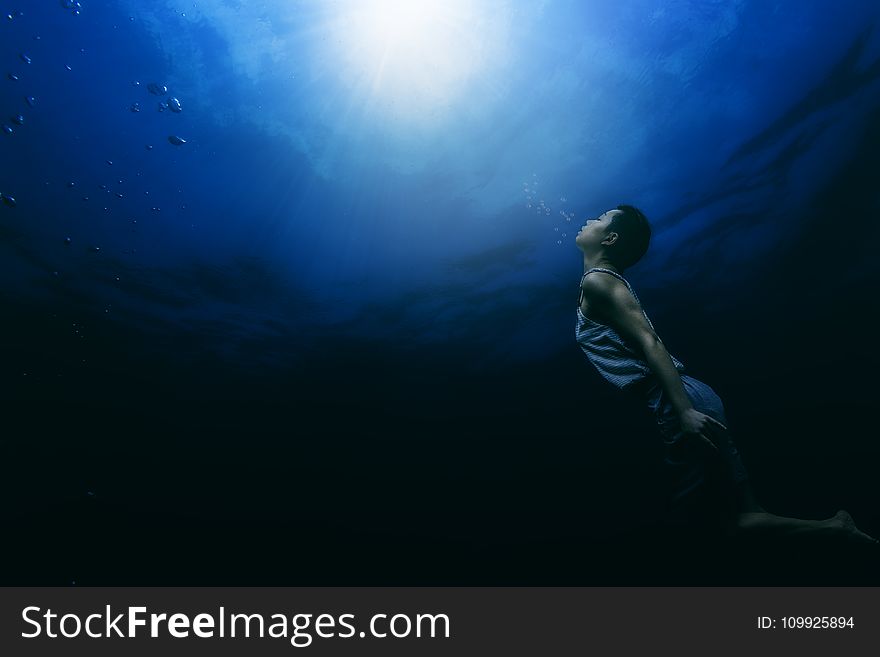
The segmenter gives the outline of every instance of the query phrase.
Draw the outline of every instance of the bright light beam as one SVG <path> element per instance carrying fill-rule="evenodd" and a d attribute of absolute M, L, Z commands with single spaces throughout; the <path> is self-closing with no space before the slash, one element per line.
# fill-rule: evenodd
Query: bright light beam
<path fill-rule="evenodd" d="M 487 46 L 491 41 L 479 2 L 464 0 L 354 0 L 346 3 L 334 21 L 330 41 L 337 49 L 344 65 L 339 72 L 342 82 L 350 93 L 363 94 L 364 101 L 388 117 L 413 121 L 438 117 L 455 102 L 473 79 L 484 70 L 487 58 Z"/>

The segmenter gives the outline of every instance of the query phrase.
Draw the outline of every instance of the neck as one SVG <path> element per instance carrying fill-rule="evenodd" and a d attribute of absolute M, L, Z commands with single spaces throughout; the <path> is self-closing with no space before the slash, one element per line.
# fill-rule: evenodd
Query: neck
<path fill-rule="evenodd" d="M 621 272 L 618 267 L 601 255 L 597 255 L 591 256 L 584 253 L 583 263 L 585 272 L 592 268 L 603 268 L 608 269 L 616 273 L 620 274 Z"/>

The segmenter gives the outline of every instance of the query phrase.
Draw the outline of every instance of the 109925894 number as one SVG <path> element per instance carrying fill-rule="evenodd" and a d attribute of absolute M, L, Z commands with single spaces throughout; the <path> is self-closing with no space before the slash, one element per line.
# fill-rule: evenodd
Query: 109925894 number
<path fill-rule="evenodd" d="M 809 616 L 805 617 L 801 616 L 783 616 L 781 619 L 783 629 L 827 629 L 850 628 L 854 628 L 854 622 L 853 617 L 817 616 Z"/>

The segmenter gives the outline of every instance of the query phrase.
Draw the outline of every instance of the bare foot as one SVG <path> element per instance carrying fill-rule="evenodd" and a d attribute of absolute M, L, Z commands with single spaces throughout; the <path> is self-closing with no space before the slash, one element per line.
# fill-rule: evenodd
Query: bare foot
<path fill-rule="evenodd" d="M 839 510 L 828 522 L 833 526 L 844 531 L 848 539 L 858 544 L 871 545 L 880 545 L 880 541 L 865 533 L 858 529 L 853 519 L 847 511 L 843 510 Z"/>

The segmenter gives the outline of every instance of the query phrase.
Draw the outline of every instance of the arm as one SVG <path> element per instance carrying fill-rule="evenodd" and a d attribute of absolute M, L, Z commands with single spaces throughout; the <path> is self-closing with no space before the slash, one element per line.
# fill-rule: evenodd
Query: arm
<path fill-rule="evenodd" d="M 683 432 L 698 435 L 714 447 L 711 438 L 726 427 L 712 418 L 694 409 L 671 357 L 659 337 L 649 324 L 637 302 L 626 286 L 618 280 L 609 276 L 586 276 L 582 287 L 585 293 L 607 322 L 645 361 L 655 375 L 679 417 Z"/>

